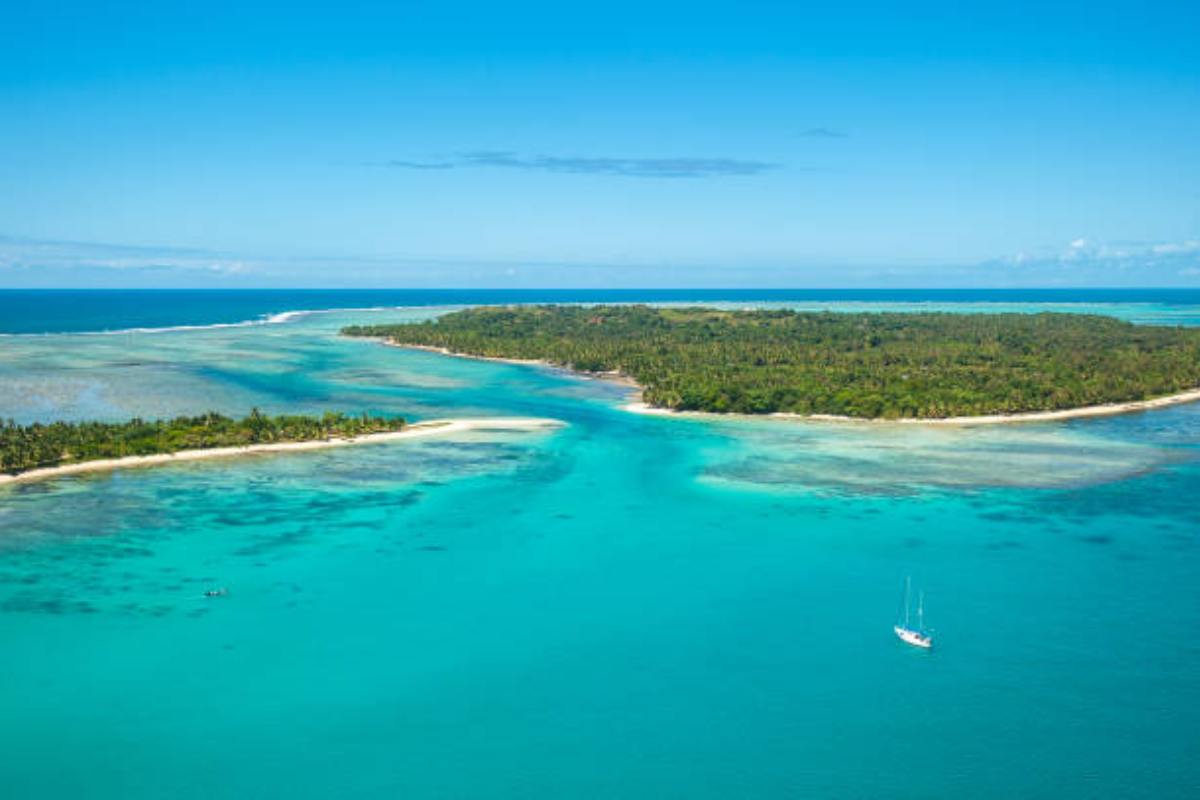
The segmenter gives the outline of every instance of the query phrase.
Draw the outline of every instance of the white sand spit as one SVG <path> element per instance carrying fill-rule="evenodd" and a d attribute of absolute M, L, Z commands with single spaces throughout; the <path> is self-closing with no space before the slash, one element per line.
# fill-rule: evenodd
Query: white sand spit
<path fill-rule="evenodd" d="M 87 461 L 31 470 L 15 475 L 0 475 L 0 484 L 35 481 L 83 473 L 168 464 L 254 454 L 305 451 L 353 445 L 372 444 L 474 431 L 530 431 L 547 430 L 565 424 L 555 419 L 513 417 L 434 420 L 416 423 L 397 431 L 378 433 L 349 438 L 335 438 L 307 441 L 254 444 L 245 446 L 187 450 L 166 454 L 159 454 Z"/>

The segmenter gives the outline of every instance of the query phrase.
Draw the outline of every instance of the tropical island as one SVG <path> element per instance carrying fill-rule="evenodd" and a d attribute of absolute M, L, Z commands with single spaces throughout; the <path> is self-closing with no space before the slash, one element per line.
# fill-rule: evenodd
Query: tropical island
<path fill-rule="evenodd" d="M 267 416 L 256 409 L 240 420 L 214 413 L 163 420 L 134 419 L 126 422 L 60 422 L 20 425 L 10 420 L 0 423 L 0 484 L 85 472 L 255 453 L 305 450 L 481 429 L 532 430 L 558 425 L 557 421 L 528 418 L 498 418 L 435 420 L 409 424 L 404 418 L 328 412 L 320 416 L 292 415 Z"/>
<path fill-rule="evenodd" d="M 799 312 L 784 310 L 732 310 L 626 305 L 620 306 L 526 306 L 470 308 L 420 323 L 347 327 L 345 335 L 381 338 L 392 344 L 484 358 L 538 361 L 585 373 L 624 376 L 639 384 L 645 404 L 662 409 L 724 413 L 822 415 L 867 419 L 930 420 L 1054 412 L 1127 404 L 1132 408 L 1200 395 L 1200 329 L 1135 325 L 1106 316 L 1064 313 L 1002 314 Z"/>

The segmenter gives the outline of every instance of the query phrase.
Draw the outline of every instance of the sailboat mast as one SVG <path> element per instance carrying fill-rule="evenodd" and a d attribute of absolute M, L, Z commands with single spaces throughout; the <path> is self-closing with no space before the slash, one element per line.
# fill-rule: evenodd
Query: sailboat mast
<path fill-rule="evenodd" d="M 924 631 L 923 618 L 923 591 L 919 593 L 918 618 L 918 631 Z"/>
<path fill-rule="evenodd" d="M 911 578 L 906 576 L 904 600 L 904 626 L 907 630 L 909 626 L 910 602 L 910 588 Z"/>

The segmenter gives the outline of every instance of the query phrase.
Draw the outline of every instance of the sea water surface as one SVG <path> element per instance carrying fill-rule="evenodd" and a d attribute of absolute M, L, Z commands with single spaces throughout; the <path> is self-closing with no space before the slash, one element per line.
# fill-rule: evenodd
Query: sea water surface
<path fill-rule="evenodd" d="M 302 308 L 261 308 L 235 319 L 121 317 L 78 329 L 128 332 L 0 336 L 0 416 L 24 421 L 155 416 L 201 412 L 365 410 L 413 417 L 515 415 L 557 418 L 567 425 L 545 433 L 498 432 L 89 475 L 0 489 L 0 785 L 6 798 L 294 798 L 1193 797 L 1200 793 L 1200 461 L 1200 405 L 1070 422 L 963 428 L 646 417 L 623 412 L 624 388 L 552 370 L 445 357 L 338 337 L 342 324 L 427 318 L 471 298 L 447 299 L 396 309 L 289 315 L 270 324 L 141 332 L 128 330 L 239 322 Z M 831 307 L 1041 310 L 1049 304 L 1160 324 L 1200 324 L 1200 305 L 1186 298 L 797 298 L 725 296 L 703 300 Z M 891 635 L 906 575 L 923 589 L 937 648 L 920 653 Z"/>

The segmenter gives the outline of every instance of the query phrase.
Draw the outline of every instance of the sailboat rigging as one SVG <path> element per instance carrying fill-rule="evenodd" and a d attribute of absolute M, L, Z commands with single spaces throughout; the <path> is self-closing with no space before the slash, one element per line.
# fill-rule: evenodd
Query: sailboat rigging
<path fill-rule="evenodd" d="M 924 629 L 923 614 L 923 592 L 918 593 L 917 624 L 915 628 L 911 626 L 910 611 L 911 579 L 906 577 L 904 599 L 903 622 L 894 625 L 894 632 L 900 640 L 910 645 L 921 648 L 928 649 L 932 647 L 932 636 Z"/>

